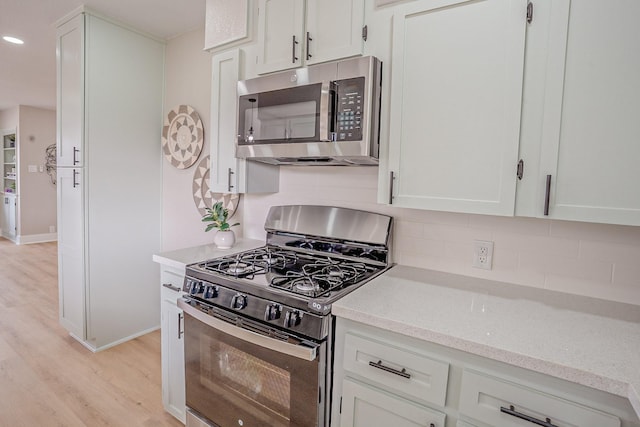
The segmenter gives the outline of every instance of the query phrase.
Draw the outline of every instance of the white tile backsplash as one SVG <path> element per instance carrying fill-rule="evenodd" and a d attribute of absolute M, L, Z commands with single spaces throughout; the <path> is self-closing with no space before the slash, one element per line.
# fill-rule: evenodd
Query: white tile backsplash
<path fill-rule="evenodd" d="M 307 204 L 331 205 L 372 211 L 392 215 L 394 220 L 393 260 L 400 264 L 536 287 L 640 305 L 640 227 L 620 226 L 529 218 L 476 215 L 406 209 L 381 205 L 376 202 L 378 176 L 376 167 L 295 167 L 283 166 L 280 170 L 280 193 L 265 195 L 245 195 L 243 202 L 243 232 L 246 237 L 264 239 L 264 221 L 270 205 Z M 489 271 L 471 267 L 473 240 L 489 240 L 494 242 L 493 269 Z"/>

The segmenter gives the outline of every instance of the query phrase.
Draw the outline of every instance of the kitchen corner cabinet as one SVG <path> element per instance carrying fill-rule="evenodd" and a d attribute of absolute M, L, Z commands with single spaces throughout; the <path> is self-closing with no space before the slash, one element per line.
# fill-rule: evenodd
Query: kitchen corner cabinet
<path fill-rule="evenodd" d="M 161 191 L 157 183 L 161 181 L 161 164 L 158 143 L 162 126 L 162 112 L 164 44 L 108 20 L 81 12 L 57 27 L 57 82 L 58 86 L 57 125 L 58 168 L 57 172 L 60 323 L 77 339 L 93 351 L 101 350 L 158 328 L 160 319 L 158 273 L 150 259 L 160 248 Z"/>
<path fill-rule="evenodd" d="M 257 71 L 261 74 L 334 60 L 363 54 L 364 0 L 260 0 L 258 20 L 258 58 Z"/>
<path fill-rule="evenodd" d="M 235 157 L 237 127 L 236 123 L 237 107 L 237 83 L 240 78 L 241 54 L 239 48 L 212 56 L 212 71 L 211 122 L 212 134 L 210 138 L 211 142 L 210 188 L 211 192 L 234 193 L 262 193 L 277 192 L 279 187 L 279 167 L 262 163 L 249 161 Z"/>
<path fill-rule="evenodd" d="M 640 225 L 640 192 L 637 185 L 640 156 L 640 122 L 638 118 L 640 110 L 640 29 L 634 17 L 640 15 L 640 3 L 626 0 L 600 1 L 564 1 L 553 1 L 551 6 L 544 114 L 542 123 L 540 172 L 538 176 L 535 217 L 632 225 Z"/>
<path fill-rule="evenodd" d="M 162 265 L 161 270 L 161 344 L 162 388 L 163 403 L 165 410 L 182 422 L 186 423 L 185 376 L 184 347 L 184 336 L 183 311 L 177 307 L 177 301 L 181 296 L 185 273 L 177 269 Z"/>
<path fill-rule="evenodd" d="M 473 2 L 423 0 L 396 7 L 393 18 L 393 40 L 390 117 L 389 160 L 389 192 L 379 198 L 399 207 L 499 215 L 513 215 L 514 211 L 522 94 L 527 4 L 525 0 L 508 1 L 484 0 Z"/>
<path fill-rule="evenodd" d="M 534 425 L 521 419 L 514 413 L 524 414 L 540 421 L 539 425 L 595 427 L 639 427 L 640 421 L 628 400 L 572 383 L 485 358 L 341 318 L 336 318 L 335 353 L 332 404 L 332 425 L 347 427 L 368 426 L 485 427 L 513 427 Z M 544 424 L 548 417 L 551 424 Z M 501 408 L 510 409 L 511 414 Z"/>

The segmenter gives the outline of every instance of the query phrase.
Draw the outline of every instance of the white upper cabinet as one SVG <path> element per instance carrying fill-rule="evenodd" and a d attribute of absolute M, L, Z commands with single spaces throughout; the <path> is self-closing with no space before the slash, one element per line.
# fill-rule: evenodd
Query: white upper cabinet
<path fill-rule="evenodd" d="M 240 78 L 241 53 L 238 48 L 212 56 L 212 63 L 211 130 L 210 188 L 211 192 L 230 193 L 258 193 L 277 192 L 279 184 L 279 167 L 262 163 L 246 161 L 235 157 L 236 138 L 237 92 L 237 83 Z"/>
<path fill-rule="evenodd" d="M 363 50 L 364 0 L 307 0 L 306 26 L 304 51 L 306 64 L 309 65 L 352 56 L 361 55 Z"/>
<path fill-rule="evenodd" d="M 84 20 L 81 15 L 58 27 L 57 55 L 58 59 L 58 85 L 57 90 L 59 106 L 57 110 L 57 167 L 69 166 L 74 167 L 83 166 L 83 135 L 84 129 L 82 125 L 84 117 L 84 57 L 85 53 Z"/>
<path fill-rule="evenodd" d="M 241 43 L 248 40 L 249 34 L 249 0 L 206 0 L 205 17 L 205 50 L 213 50 L 221 47 L 225 47 Z"/>
<path fill-rule="evenodd" d="M 548 59 L 541 148 L 540 172 L 538 177 L 535 216 L 562 219 L 633 225 L 640 225 L 640 191 L 637 186 L 640 161 L 640 34 L 637 18 L 640 14 L 640 2 L 629 0 L 595 1 L 554 1 L 552 3 Z"/>
<path fill-rule="evenodd" d="M 364 17 L 364 0 L 260 0 L 258 22 L 258 57 L 257 72 L 261 74 L 362 54 L 363 42 L 362 36 Z"/>
<path fill-rule="evenodd" d="M 392 200 L 386 195 L 393 205 L 412 208 L 498 215 L 513 215 L 514 211 L 521 111 L 527 6 L 526 1 L 481 0 L 474 2 L 423 0 L 396 7 L 393 18 L 393 40 L 390 119 L 389 160 Z"/>

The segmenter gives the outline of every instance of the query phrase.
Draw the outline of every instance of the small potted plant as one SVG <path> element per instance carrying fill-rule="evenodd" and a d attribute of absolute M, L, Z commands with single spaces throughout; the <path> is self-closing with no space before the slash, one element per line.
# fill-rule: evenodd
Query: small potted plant
<path fill-rule="evenodd" d="M 227 222 L 229 215 L 228 209 L 225 209 L 222 202 L 218 202 L 214 204 L 212 208 L 206 208 L 206 214 L 202 217 L 201 221 L 211 223 L 206 226 L 205 233 L 213 229 L 217 229 L 216 235 L 214 237 L 214 242 L 219 249 L 230 249 L 235 243 L 235 233 L 229 228 L 239 225 L 239 223 L 235 223 L 231 225 Z"/>

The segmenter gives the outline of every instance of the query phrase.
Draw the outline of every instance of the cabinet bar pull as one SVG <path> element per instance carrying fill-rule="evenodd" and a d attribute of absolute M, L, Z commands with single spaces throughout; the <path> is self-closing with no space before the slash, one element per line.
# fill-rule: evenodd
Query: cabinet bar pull
<path fill-rule="evenodd" d="M 550 193 L 551 187 L 551 179 L 552 175 L 547 175 L 546 180 L 545 200 L 544 205 L 544 215 L 547 216 L 549 215 Z"/>
<path fill-rule="evenodd" d="M 181 289 L 178 287 L 174 286 L 171 284 L 166 283 L 162 285 L 164 287 L 177 292 L 180 292 Z"/>
<path fill-rule="evenodd" d="M 73 172 L 73 188 L 75 188 L 79 186 L 79 182 L 76 181 L 76 176 L 80 174 L 79 173 L 78 171 L 74 169 Z"/>
<path fill-rule="evenodd" d="M 516 417 L 540 426 L 547 427 L 559 427 L 556 425 L 552 424 L 550 418 L 547 417 L 545 421 L 543 421 L 525 414 L 516 411 L 513 404 L 508 407 L 510 408 L 500 407 L 500 412 Z"/>
<path fill-rule="evenodd" d="M 520 180 L 522 180 L 524 171 L 524 161 L 521 159 L 520 159 L 517 165 L 517 178 Z"/>
<path fill-rule="evenodd" d="M 310 32 L 307 32 L 306 35 L 306 59 L 308 60 L 312 58 L 312 56 L 310 52 L 310 41 L 314 40 L 310 37 Z"/>
<path fill-rule="evenodd" d="M 392 204 L 393 202 L 393 197 L 394 179 L 395 179 L 393 170 L 390 173 L 389 192 L 389 204 Z"/>
<path fill-rule="evenodd" d="M 533 19 L 533 4 L 532 2 L 528 2 L 527 7 L 527 12 L 526 17 L 527 15 L 527 23 L 531 23 Z"/>
<path fill-rule="evenodd" d="M 402 368 L 402 370 L 399 370 L 383 365 L 381 359 L 377 362 L 369 361 L 369 366 L 400 376 L 404 378 L 411 379 L 411 374 L 407 373 L 405 368 Z"/>
<path fill-rule="evenodd" d="M 294 34 L 292 37 L 292 63 L 294 63 L 295 64 L 298 59 L 298 57 L 296 57 L 296 44 L 298 44 L 297 40 L 296 42 L 296 37 Z"/>
<path fill-rule="evenodd" d="M 234 187 L 231 183 L 232 181 L 232 176 L 234 173 L 231 168 L 228 168 L 228 192 L 231 192 Z"/>
<path fill-rule="evenodd" d="M 182 313 L 178 313 L 178 339 L 181 339 L 184 332 L 182 329 L 182 321 L 183 315 Z"/>
<path fill-rule="evenodd" d="M 78 164 L 79 164 L 79 160 L 77 159 L 76 154 L 79 153 L 80 150 L 78 148 L 74 147 L 73 148 L 73 164 L 74 166 Z"/>

